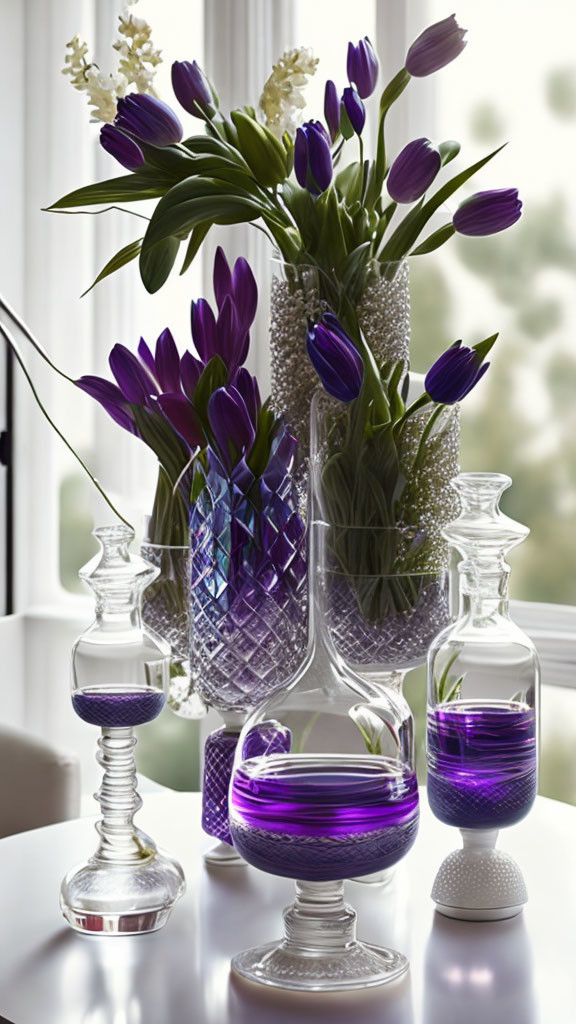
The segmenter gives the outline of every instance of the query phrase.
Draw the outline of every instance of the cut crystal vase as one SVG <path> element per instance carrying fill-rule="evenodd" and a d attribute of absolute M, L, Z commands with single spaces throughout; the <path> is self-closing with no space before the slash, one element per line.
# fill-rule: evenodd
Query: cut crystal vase
<path fill-rule="evenodd" d="M 240 730 L 250 709 L 285 685 L 305 658 L 307 637 L 306 592 L 306 529 L 298 510 L 293 476 L 284 470 L 244 494 L 234 483 L 215 472 L 207 474 L 205 485 L 193 508 L 191 520 L 191 583 L 190 600 L 191 658 L 201 699 L 220 713 L 225 725 L 209 736 L 205 747 L 203 797 L 203 829 L 220 841 L 205 857 L 211 863 L 238 864 L 228 825 L 228 791 L 235 748 Z"/>
<path fill-rule="evenodd" d="M 428 665 L 428 724 L 427 729 L 428 801 L 437 819 L 461 830 L 464 848 L 450 855 L 441 866 L 432 893 L 438 909 L 447 916 L 474 920 L 494 920 L 516 915 L 528 898 L 521 871 L 511 857 L 495 848 L 499 829 L 517 824 L 531 809 L 537 790 L 539 667 L 534 645 L 510 618 L 508 591 L 510 569 L 505 560 L 505 553 L 526 539 L 528 529 L 504 515 L 499 508 L 500 494 L 512 483 L 509 477 L 495 473 L 462 473 L 453 483 L 461 501 L 461 515 L 444 531 L 447 538 L 460 552 L 460 612 L 456 622 L 438 635 L 430 650 Z"/>
<path fill-rule="evenodd" d="M 180 864 L 159 850 L 152 839 L 136 827 L 133 820 L 142 803 L 136 789 L 136 770 L 134 760 L 134 727 L 155 719 L 165 704 L 170 658 L 169 646 L 141 623 L 141 591 L 158 576 L 158 569 L 128 551 L 134 531 L 122 525 L 95 530 L 102 551 L 80 571 L 80 577 L 92 587 L 96 597 L 96 620 L 77 640 L 72 651 L 72 701 L 75 712 L 83 721 L 101 728 L 97 758 L 104 771 L 98 795 L 102 816 L 96 827 L 100 838 L 94 855 L 68 873 L 61 886 L 60 905 L 65 918 L 75 930 L 88 933 L 127 934 L 154 931 L 165 923 L 177 898 L 184 892 L 184 877 Z"/>

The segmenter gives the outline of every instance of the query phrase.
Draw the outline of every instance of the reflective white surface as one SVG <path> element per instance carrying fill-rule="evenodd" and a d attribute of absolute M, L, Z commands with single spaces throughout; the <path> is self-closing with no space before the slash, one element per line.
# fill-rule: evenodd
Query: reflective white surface
<path fill-rule="evenodd" d="M 519 860 L 529 888 L 529 903 L 519 918 L 493 923 L 471 923 L 448 920 L 435 913 L 429 894 L 439 862 L 459 841 L 458 833 L 434 821 L 422 790 L 422 823 L 419 837 L 389 886 L 381 889 L 348 882 L 347 897 L 357 911 L 359 938 L 399 949 L 409 956 L 412 968 L 404 980 L 362 993 L 312 995 L 265 990 L 230 977 L 229 960 L 239 950 L 281 936 L 281 911 L 293 898 L 293 884 L 247 867 L 206 867 L 200 853 L 213 842 L 200 831 L 200 796 L 167 792 L 149 794 L 137 821 L 182 862 L 189 886 L 164 930 L 150 935 L 117 938 L 85 937 L 68 930 L 58 910 L 58 890 L 63 873 L 90 851 L 95 841 L 90 818 L 69 822 L 0 841 L 0 1014 L 17 1024 L 281 1024 L 573 1024 L 576 1005 L 574 942 L 576 914 L 576 808 L 540 798 L 527 821 L 501 833 L 499 844 Z"/>

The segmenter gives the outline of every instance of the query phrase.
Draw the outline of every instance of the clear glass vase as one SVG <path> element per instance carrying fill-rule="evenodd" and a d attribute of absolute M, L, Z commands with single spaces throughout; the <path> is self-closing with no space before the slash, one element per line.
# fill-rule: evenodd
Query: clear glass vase
<path fill-rule="evenodd" d="M 100 838 L 95 854 L 67 874 L 61 886 L 60 905 L 65 918 L 75 930 L 93 934 L 131 934 L 156 930 L 165 923 L 175 902 L 184 891 L 184 875 L 178 862 L 158 850 L 153 840 L 134 825 L 133 818 L 142 803 L 136 789 L 133 728 L 157 718 L 165 705 L 170 650 L 165 642 L 141 623 L 141 593 L 159 573 L 152 565 L 128 552 L 134 531 L 122 525 L 95 530 L 102 551 L 80 571 L 80 577 L 93 588 L 96 596 L 96 620 L 77 640 L 72 651 L 72 704 L 80 719 L 101 729 L 97 759 L 103 769 L 102 783 L 97 798 L 103 815 L 96 828 Z"/>
<path fill-rule="evenodd" d="M 527 538 L 528 529 L 504 515 L 497 506 L 502 492 L 512 483 L 509 477 L 494 473 L 463 473 L 453 482 L 461 502 L 461 514 L 445 531 L 446 538 L 460 551 L 460 609 L 457 621 L 437 637 L 430 650 L 428 666 L 428 799 L 433 813 L 443 822 L 461 830 L 465 847 L 445 860 L 435 882 L 433 896 L 440 911 L 450 916 L 483 920 L 514 916 L 526 901 L 526 891 L 519 867 L 505 853 L 494 849 L 499 829 L 517 824 L 531 810 L 537 790 L 539 667 L 534 645 L 510 618 L 508 591 L 510 570 L 504 554 Z"/>
<path fill-rule="evenodd" d="M 190 604 L 190 546 L 160 544 L 145 542 L 141 546 L 141 556 L 159 569 L 159 577 L 143 592 L 142 615 L 144 623 L 165 639 L 171 649 L 170 674 L 168 694 L 168 704 L 173 712 L 183 718 L 198 719 L 205 716 L 207 710 L 196 689 L 196 679 L 190 664 L 190 628 L 189 624 Z"/>
<path fill-rule="evenodd" d="M 203 828 L 221 842 L 206 857 L 211 862 L 233 863 L 235 859 L 228 827 L 228 789 L 235 744 L 248 712 L 263 700 L 286 685 L 305 657 L 307 640 L 306 579 L 306 528 L 298 509 L 298 501 L 292 472 L 287 472 L 244 495 L 227 479 L 214 472 L 208 473 L 204 487 L 193 508 L 191 520 L 191 567 L 190 618 L 192 659 L 201 698 L 220 713 L 225 726 L 208 737 L 205 749 L 203 797 Z"/>
<path fill-rule="evenodd" d="M 415 839 L 418 826 L 418 787 L 414 767 L 413 720 L 402 694 L 383 690 L 350 670 L 333 647 L 329 632 L 323 629 L 322 591 L 312 588 L 310 642 L 307 660 L 287 691 L 275 695 L 257 709 L 246 722 L 237 747 L 230 796 L 230 828 L 234 845 L 247 861 L 265 872 L 296 879 L 296 902 L 284 912 L 285 938 L 242 953 L 233 959 L 233 969 L 245 978 L 265 985 L 309 991 L 344 990 L 382 984 L 399 976 L 409 968 L 407 958 L 399 952 L 363 944 L 355 938 L 355 913 L 343 900 L 343 880 L 352 874 L 367 878 L 393 866 L 407 853 Z M 316 555 L 322 524 L 312 523 L 311 579 L 315 578 Z"/>
<path fill-rule="evenodd" d="M 343 282 L 334 271 L 305 264 L 290 264 L 275 258 L 273 265 L 270 333 L 272 402 L 285 416 L 301 447 L 303 471 L 305 470 L 308 451 L 311 401 L 318 384 L 317 375 L 307 355 L 306 340 L 309 316 L 317 317 L 329 309 L 338 314 L 343 293 L 356 311 L 359 323 L 379 365 L 391 360 L 402 360 L 409 366 L 410 318 L 410 293 L 408 261 L 383 265 L 374 260 L 351 278 Z"/>

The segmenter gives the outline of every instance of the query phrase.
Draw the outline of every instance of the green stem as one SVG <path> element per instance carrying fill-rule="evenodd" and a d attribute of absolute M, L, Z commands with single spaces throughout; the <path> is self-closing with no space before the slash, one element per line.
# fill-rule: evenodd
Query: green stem
<path fill-rule="evenodd" d="M 0 323 L 0 332 L 11 349 L 25 376 L 37 404 L 48 422 L 80 465 L 112 511 L 125 525 L 132 529 L 132 525 L 123 517 L 110 500 L 97 480 L 49 415 L 40 398 L 20 352 L 16 342 L 6 327 Z M 29 336 L 26 330 L 25 335 Z"/>
<path fill-rule="evenodd" d="M 438 405 L 430 417 L 422 434 L 411 472 L 416 473 L 420 467 L 424 459 L 425 447 L 434 426 L 440 415 L 445 408 L 445 405 Z"/>

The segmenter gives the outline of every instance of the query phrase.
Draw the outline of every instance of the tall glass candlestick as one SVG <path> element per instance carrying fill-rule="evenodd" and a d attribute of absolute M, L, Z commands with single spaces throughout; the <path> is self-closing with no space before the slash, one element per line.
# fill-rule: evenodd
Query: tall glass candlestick
<path fill-rule="evenodd" d="M 96 827 L 100 838 L 95 854 L 68 874 L 62 883 L 60 901 L 65 919 L 75 930 L 88 933 L 131 934 L 156 930 L 165 923 L 176 900 L 184 890 L 184 877 L 180 864 L 157 849 L 153 840 L 134 825 L 134 816 L 143 803 L 136 789 L 133 728 L 156 718 L 164 706 L 169 675 L 170 647 L 142 624 L 140 610 L 142 591 L 159 573 L 149 562 L 130 554 L 128 547 L 134 535 L 128 527 L 120 526 L 95 530 L 102 551 L 79 572 L 96 594 L 96 620 L 75 642 L 72 657 L 72 704 L 77 715 L 87 723 L 101 727 L 97 759 L 104 772 L 98 796 L 102 817 Z"/>

